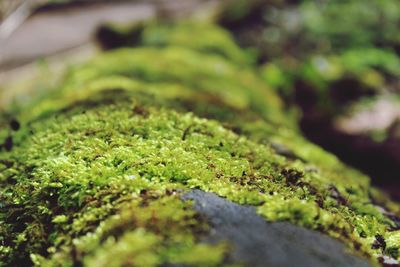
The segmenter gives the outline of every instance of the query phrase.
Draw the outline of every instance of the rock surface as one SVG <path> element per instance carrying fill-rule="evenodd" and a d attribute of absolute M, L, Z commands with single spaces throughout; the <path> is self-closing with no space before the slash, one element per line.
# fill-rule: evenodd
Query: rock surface
<path fill-rule="evenodd" d="M 327 267 L 345 266 L 364 267 L 371 266 L 368 262 L 356 256 L 346 253 L 344 245 L 340 242 L 317 232 L 313 231 L 285 222 L 277 222 L 271 223 L 267 222 L 257 214 L 254 208 L 249 206 L 241 206 L 211 193 L 204 192 L 200 190 L 193 190 L 185 195 L 184 198 L 194 200 L 195 204 L 195 209 L 200 213 L 206 216 L 212 229 L 207 241 L 214 243 L 222 240 L 226 240 L 234 246 L 234 251 L 232 256 L 235 261 L 242 261 L 248 266 L 274 266 L 287 267 L 291 266 L 304 267 L 314 266 Z"/>

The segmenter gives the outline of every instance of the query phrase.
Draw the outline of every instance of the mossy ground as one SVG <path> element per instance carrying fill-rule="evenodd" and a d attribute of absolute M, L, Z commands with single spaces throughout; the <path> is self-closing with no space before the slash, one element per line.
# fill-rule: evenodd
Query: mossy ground
<path fill-rule="evenodd" d="M 400 237 L 395 215 L 399 213 L 399 208 L 370 185 L 367 177 L 344 165 L 333 156 L 302 138 L 294 125 L 294 118 L 284 113 L 280 100 L 259 78 L 248 54 L 237 47 L 226 32 L 212 25 L 200 25 L 189 23 L 165 26 L 149 25 L 142 35 L 142 47 L 122 49 L 103 54 L 83 65 L 73 67 L 66 75 L 62 83 L 48 94 L 12 111 L 12 116 L 18 118 L 22 128 L 11 130 L 5 117 L 0 135 L 4 139 L 0 156 L 0 257 L 2 265 L 79 266 L 158 266 L 164 263 L 175 263 L 196 266 L 216 266 L 231 265 L 227 244 L 206 244 L 201 241 L 208 229 L 205 220 L 192 209 L 192 204 L 181 200 L 182 194 L 193 187 L 212 192 L 238 203 L 257 206 L 259 214 L 271 221 L 284 220 L 326 233 L 343 241 L 352 250 L 370 258 L 373 263 L 382 253 L 399 258 Z M 190 43 L 192 26 L 207 41 Z"/>

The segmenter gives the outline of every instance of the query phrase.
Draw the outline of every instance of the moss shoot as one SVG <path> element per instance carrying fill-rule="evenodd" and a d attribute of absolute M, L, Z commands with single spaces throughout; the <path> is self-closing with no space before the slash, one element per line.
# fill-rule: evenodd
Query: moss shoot
<path fill-rule="evenodd" d="M 234 266 L 227 257 L 230 248 L 226 243 L 210 244 L 201 241 L 209 229 L 205 219 L 195 212 L 190 201 L 182 201 L 181 195 L 193 188 L 215 193 L 237 203 L 256 206 L 259 214 L 269 221 L 286 221 L 325 233 L 343 241 L 350 250 L 368 258 L 374 264 L 383 254 L 399 260 L 400 234 L 398 223 L 399 207 L 371 186 L 368 178 L 341 163 L 337 158 L 305 140 L 295 127 L 294 118 L 283 111 L 281 101 L 270 88 L 266 87 L 252 63 L 251 55 L 237 47 L 226 32 L 214 25 L 187 23 L 164 26 L 153 24 L 146 26 L 140 35 L 138 47 L 121 49 L 102 54 L 82 65 L 72 67 L 59 85 L 46 95 L 13 109 L 1 118 L 0 185 L 0 266 L 9 266 L 157 266 L 170 263 L 194 266 Z M 207 36 L 200 41 L 193 37 L 191 27 L 195 27 L 197 36 Z"/>

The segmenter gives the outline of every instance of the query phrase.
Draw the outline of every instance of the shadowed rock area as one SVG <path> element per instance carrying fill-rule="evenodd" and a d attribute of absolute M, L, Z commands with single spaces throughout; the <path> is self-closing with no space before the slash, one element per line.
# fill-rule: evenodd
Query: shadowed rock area
<path fill-rule="evenodd" d="M 239 205 L 211 193 L 204 192 L 200 190 L 194 190 L 184 196 L 184 198 L 194 200 L 195 204 L 195 209 L 200 213 L 206 216 L 211 227 L 210 235 L 207 241 L 213 243 L 223 240 L 227 240 L 235 248 L 232 256 L 235 262 L 242 261 L 248 266 L 264 266 L 285 267 L 293 266 L 302 267 L 319 266 L 323 267 L 350 266 L 371 266 L 368 262 L 353 255 L 347 254 L 344 245 L 338 241 L 314 231 L 309 230 L 286 222 L 279 222 L 271 223 L 267 222 L 257 214 L 253 207 Z"/>

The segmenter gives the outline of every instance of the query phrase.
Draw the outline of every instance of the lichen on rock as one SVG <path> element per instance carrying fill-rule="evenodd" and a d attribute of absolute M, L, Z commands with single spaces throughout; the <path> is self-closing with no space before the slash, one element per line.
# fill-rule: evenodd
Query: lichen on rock
<path fill-rule="evenodd" d="M 0 136 L 12 140 L 12 148 L 6 149 L 4 140 L 0 154 L 0 258 L 2 265 L 79 266 L 156 266 L 164 264 L 180 264 L 194 266 L 234 266 L 228 261 L 229 247 L 226 243 L 210 244 L 202 241 L 208 230 L 207 222 L 192 207 L 192 203 L 181 198 L 183 193 L 195 188 L 214 193 L 239 204 L 256 206 L 259 214 L 269 221 L 286 221 L 325 233 L 341 240 L 353 251 L 375 262 L 383 254 L 399 259 L 399 243 L 397 217 L 400 208 L 370 186 L 368 178 L 340 162 L 337 158 L 305 140 L 296 128 L 293 117 L 284 112 L 279 97 L 259 79 L 257 68 L 244 58 L 250 56 L 235 45 L 227 33 L 213 25 L 195 26 L 199 37 L 202 30 L 213 33 L 207 42 L 190 41 L 188 24 L 161 26 L 154 24 L 145 29 L 139 47 L 121 49 L 101 54 L 87 63 L 70 68 L 61 84 L 50 93 L 14 110 L 12 116 L 18 118 L 21 128 L 15 131 L 3 126 Z M 222 41 L 226 44 L 224 48 L 214 47 Z M 378 242 L 381 238 L 385 240 L 385 246 Z"/>

